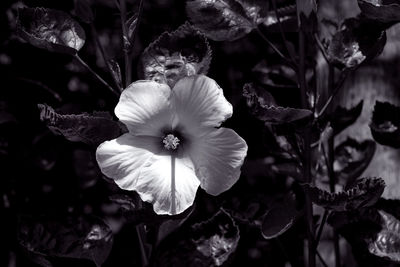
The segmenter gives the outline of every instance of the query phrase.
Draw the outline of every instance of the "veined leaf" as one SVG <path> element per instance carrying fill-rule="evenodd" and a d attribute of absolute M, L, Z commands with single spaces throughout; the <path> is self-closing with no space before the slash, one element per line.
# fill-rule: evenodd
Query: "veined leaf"
<path fill-rule="evenodd" d="M 264 22 L 267 17 L 268 2 L 261 0 L 188 0 L 186 4 L 186 11 L 191 21 L 211 39 L 217 41 L 230 41 L 238 39 L 244 36 L 254 29 L 260 23 Z"/>
<path fill-rule="evenodd" d="M 370 19 L 385 23 L 392 23 L 400 21 L 400 0 L 358 0 L 358 4 L 364 16 Z"/>
<path fill-rule="evenodd" d="M 56 134 L 60 134 L 70 141 L 79 142 L 83 142 L 87 144 L 96 146 L 107 140 L 113 139 L 121 135 L 123 131 L 117 121 L 114 121 L 109 113 L 105 112 L 97 112 L 90 114 L 85 113 L 76 115 L 63 115 L 59 114 L 50 106 L 43 104 L 39 104 L 38 107 L 40 111 L 40 117 L 41 121 L 45 122 L 51 131 Z"/>
<path fill-rule="evenodd" d="M 82 27 L 66 13 L 62 11 L 44 8 L 21 8 L 19 12 L 17 23 L 17 28 L 19 36 L 32 45 L 49 51 L 69 54 L 74 55 L 82 48 L 85 42 L 85 33 Z"/>
<path fill-rule="evenodd" d="M 330 193 L 326 191 L 310 185 L 304 185 L 305 192 L 309 195 L 311 199 L 315 204 L 330 210 L 340 211 L 355 210 L 363 207 L 367 207 L 373 205 L 379 198 L 382 194 L 384 190 L 385 184 L 383 179 L 379 178 L 362 178 L 357 180 L 353 187 L 345 191 L 340 192 L 336 193 Z"/>
<path fill-rule="evenodd" d="M 354 123 L 360 115 L 362 111 L 363 105 L 363 101 L 361 100 L 356 106 L 349 109 L 339 106 L 336 108 L 331 116 L 331 124 L 335 135 L 339 134 L 342 130 L 343 130 Z"/>
<path fill-rule="evenodd" d="M 327 49 L 327 53 L 330 61 L 340 69 L 345 68 L 350 69 L 358 67 L 363 62 L 373 59 L 382 52 L 386 42 L 386 33 L 375 21 L 362 18 L 349 18 L 344 21 L 338 31 L 333 36 Z"/>
<path fill-rule="evenodd" d="M 372 119 L 370 126 L 371 131 L 372 135 L 376 141 L 380 144 L 390 146 L 396 148 L 400 148 L 400 108 L 391 104 L 387 102 L 382 102 L 376 101 L 374 108 Z"/>
<path fill-rule="evenodd" d="M 166 32 L 146 48 L 142 55 L 141 61 L 142 65 L 142 71 L 145 79 L 153 80 L 158 82 L 168 84 L 171 88 L 181 78 L 196 74 L 207 74 L 211 59 L 211 49 L 205 36 L 199 31 L 187 23 L 178 28 L 176 31 L 170 33 Z"/>

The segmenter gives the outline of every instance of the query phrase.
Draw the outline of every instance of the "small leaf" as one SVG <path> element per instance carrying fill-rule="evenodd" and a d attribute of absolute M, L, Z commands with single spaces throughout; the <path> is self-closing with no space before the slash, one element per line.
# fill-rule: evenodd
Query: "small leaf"
<path fill-rule="evenodd" d="M 333 130 L 335 135 L 339 134 L 342 131 L 346 128 L 354 123 L 360 115 L 362 111 L 363 105 L 363 101 L 361 100 L 356 106 L 349 109 L 344 108 L 340 106 L 336 108 L 331 116 L 331 119 L 330 119 Z"/>
<path fill-rule="evenodd" d="M 108 61 L 108 63 L 110 67 L 112 76 L 115 82 L 118 86 L 119 88 L 123 88 L 122 78 L 120 66 L 119 66 L 118 62 L 112 59 Z"/>
<path fill-rule="evenodd" d="M 244 36 L 254 29 L 258 24 L 263 22 L 268 18 L 267 14 L 268 2 L 260 0 L 188 0 L 186 4 L 186 11 L 191 21 L 211 39 L 217 41 L 232 41 L 240 38 Z"/>
<path fill-rule="evenodd" d="M 202 33 L 187 23 L 178 28 L 177 30 L 171 33 L 165 32 L 156 40 L 146 48 L 142 55 L 141 61 L 144 78 L 167 84 L 171 87 L 181 78 L 196 74 L 207 74 L 211 59 L 211 49 L 206 38 Z"/>
<path fill-rule="evenodd" d="M 112 233 L 110 229 L 102 220 L 95 218 L 78 217 L 78 218 L 69 217 L 66 221 L 61 221 L 57 219 L 43 218 L 40 221 L 27 217 L 21 218 L 18 228 L 18 240 L 20 245 L 28 252 L 45 256 L 80 259 L 85 259 L 93 261 L 97 266 L 101 266 L 106 259 L 111 250 L 113 239 Z"/>
<path fill-rule="evenodd" d="M 83 46 L 85 42 L 85 33 L 81 26 L 66 13 L 62 11 L 44 8 L 21 8 L 19 12 L 17 23 L 17 28 L 19 36 L 32 45 L 52 52 L 67 53 L 65 54 L 75 55 Z"/>
<path fill-rule="evenodd" d="M 396 0 L 358 0 L 358 4 L 361 10 L 363 15 L 368 18 L 384 23 L 395 23 L 400 21 L 400 1 Z"/>
<path fill-rule="evenodd" d="M 273 205 L 267 212 L 264 216 L 261 229 L 262 230 L 262 234 L 265 239 L 270 239 L 275 238 L 279 236 L 288 230 L 292 226 L 296 219 L 299 213 L 296 209 L 296 202 L 293 196 L 289 195 L 285 197 L 284 201 L 274 203 Z"/>
<path fill-rule="evenodd" d="M 96 146 L 103 142 L 117 137 L 121 135 L 123 131 L 118 123 L 114 121 L 109 113 L 105 112 L 97 112 L 90 114 L 85 113 L 76 115 L 62 115 L 55 112 L 53 108 L 44 104 L 39 104 L 38 107 L 40 111 L 40 120 L 46 123 L 46 124 L 53 133 L 62 135 L 70 141 L 77 142 L 83 142 L 90 145 Z"/>
<path fill-rule="evenodd" d="M 363 62 L 373 59 L 382 52 L 386 42 L 386 32 L 374 21 L 363 18 L 349 18 L 344 21 L 339 29 L 332 38 L 327 49 L 327 54 L 330 61 L 337 67 L 341 69 L 344 68 L 350 69 L 358 67 Z"/>
<path fill-rule="evenodd" d="M 368 166 L 372 159 L 374 155 L 376 149 L 376 145 L 374 141 L 370 140 L 366 140 L 360 143 L 355 140 L 351 138 L 349 138 L 335 148 L 335 153 L 334 170 L 337 181 L 342 181 L 348 186 L 352 184 L 355 179 L 359 177 Z"/>
<path fill-rule="evenodd" d="M 374 140 L 380 144 L 396 148 L 400 148 L 400 108 L 387 102 L 376 101 L 374 108 L 372 119 L 370 126 L 371 132 Z"/>
<path fill-rule="evenodd" d="M 77 17 L 82 21 L 88 24 L 92 23 L 94 20 L 94 16 L 91 5 L 91 0 L 74 0 L 74 12 L 76 16 Z"/>
<path fill-rule="evenodd" d="M 330 193 L 326 191 L 310 185 L 306 184 L 304 186 L 305 191 L 310 197 L 312 201 L 317 205 L 331 210 L 340 211 L 355 210 L 364 207 L 368 207 L 373 205 L 379 198 L 382 194 L 384 190 L 385 184 L 382 178 L 362 178 L 357 180 L 354 186 L 347 190 L 336 193 Z"/>

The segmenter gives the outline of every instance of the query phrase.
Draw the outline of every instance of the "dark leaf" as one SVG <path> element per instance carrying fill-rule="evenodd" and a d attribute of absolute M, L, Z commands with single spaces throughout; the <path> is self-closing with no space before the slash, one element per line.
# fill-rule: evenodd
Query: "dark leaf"
<path fill-rule="evenodd" d="M 44 104 L 39 104 L 40 116 L 41 121 L 45 122 L 51 131 L 56 134 L 60 134 L 70 141 L 79 142 L 83 142 L 90 145 L 96 146 L 105 141 L 113 139 L 121 135 L 123 131 L 118 123 L 114 121 L 109 113 L 105 112 L 97 112 L 90 114 L 85 113 L 76 115 L 65 115 L 59 114 L 52 108 Z"/>
<path fill-rule="evenodd" d="M 248 83 L 244 85 L 243 90 L 243 96 L 245 97 L 247 105 L 250 108 L 255 105 L 259 104 L 264 105 L 276 105 L 276 103 L 272 95 L 267 91 L 259 86 L 256 85 L 252 83 Z"/>
<path fill-rule="evenodd" d="M 343 182 L 347 187 L 352 185 L 353 181 L 361 175 L 366 168 L 367 168 L 373 157 L 376 149 L 376 145 L 374 141 L 370 140 L 366 140 L 360 143 L 353 139 L 349 138 L 348 139 L 335 148 L 335 153 L 334 170 L 336 178 L 339 182 Z"/>
<path fill-rule="evenodd" d="M 167 216 L 170 218 L 166 218 L 161 224 L 158 230 L 157 240 L 157 244 L 159 244 L 163 240 L 169 235 L 183 225 L 190 216 L 195 208 L 191 207 L 178 216 Z"/>
<path fill-rule="evenodd" d="M 399 22 L 400 20 L 400 1 L 396 0 L 358 0 L 358 4 L 364 16 L 370 19 L 376 20 L 380 22 L 386 23 Z"/>
<path fill-rule="evenodd" d="M 360 101 L 356 106 L 349 109 L 344 108 L 340 106 L 337 107 L 331 116 L 331 124 L 335 135 L 339 134 L 340 132 L 346 128 L 354 123 L 360 115 L 362 111 L 363 105 L 363 101 Z"/>
<path fill-rule="evenodd" d="M 396 148 L 400 148 L 400 108 L 387 102 L 376 101 L 374 108 L 372 119 L 370 126 L 371 132 L 376 142 L 380 144 L 390 146 Z"/>
<path fill-rule="evenodd" d="M 288 66 L 283 64 L 270 65 L 265 62 L 266 61 L 262 61 L 256 65 L 252 70 L 253 73 L 257 82 L 261 84 L 267 88 L 265 89 L 271 90 L 276 89 L 280 91 L 284 89 L 289 91 L 292 90 L 296 90 L 298 87 L 296 74 L 294 70 Z"/>
<path fill-rule="evenodd" d="M 171 33 L 165 32 L 156 40 L 146 48 L 142 55 L 141 61 L 144 78 L 167 84 L 172 88 L 180 78 L 196 74 L 207 74 L 211 59 L 211 49 L 206 38 L 202 33 L 187 23 L 178 28 L 177 30 Z"/>
<path fill-rule="evenodd" d="M 217 41 L 230 41 L 238 39 L 244 36 L 254 29 L 258 24 L 263 22 L 268 19 L 267 13 L 268 3 L 267 1 L 257 0 L 189 0 L 186 4 L 186 11 L 191 21 L 211 39 Z"/>
<path fill-rule="evenodd" d="M 26 217 L 22 217 L 18 229 L 18 240 L 20 245 L 28 252 L 45 256 L 66 258 L 85 259 L 93 261 L 97 266 L 101 266 L 110 253 L 113 241 L 112 233 L 108 226 L 101 220 L 96 218 L 86 218 L 82 217 L 74 218 L 70 217 L 63 221 L 44 218 L 39 221 Z"/>
<path fill-rule="evenodd" d="M 108 61 L 108 63 L 110 67 L 112 74 L 112 76 L 115 82 L 118 86 L 119 88 L 123 88 L 122 79 L 121 70 L 119 65 L 118 62 L 112 59 Z"/>
<path fill-rule="evenodd" d="M 368 207 L 374 204 L 379 198 L 382 194 L 384 190 L 385 184 L 382 178 L 362 178 L 357 180 L 355 184 L 350 189 L 336 193 L 330 193 L 326 191 L 310 185 L 304 185 L 305 192 L 309 195 L 311 199 L 315 204 L 330 210 L 340 211 L 355 210 L 364 207 Z"/>
<path fill-rule="evenodd" d="M 386 42 L 386 32 L 374 21 L 363 18 L 349 18 L 344 21 L 339 29 L 332 38 L 327 49 L 327 53 L 330 61 L 337 67 L 341 69 L 344 68 L 350 69 L 358 67 L 363 62 L 373 59 L 382 52 Z"/>
<path fill-rule="evenodd" d="M 81 49 L 85 42 L 85 33 L 81 26 L 66 13 L 62 11 L 44 8 L 21 8 L 19 12 L 17 24 L 18 35 L 32 45 L 49 51 L 69 54 L 74 55 Z"/>
<path fill-rule="evenodd" d="M 270 239 L 275 238 L 287 231 L 292 226 L 296 219 L 299 213 L 296 209 L 296 202 L 293 195 L 287 195 L 283 201 L 279 202 L 278 201 L 274 203 L 264 216 L 261 229 L 262 230 L 262 234 L 265 239 Z"/>
<path fill-rule="evenodd" d="M 129 212 L 129 211 L 133 211 L 136 209 L 137 205 L 136 201 L 130 196 L 121 194 L 116 194 L 109 197 L 110 201 L 111 201 L 119 205 L 122 210 Z"/>
<path fill-rule="evenodd" d="M 77 17 L 82 21 L 89 24 L 93 22 L 94 20 L 94 16 L 91 5 L 91 0 L 75 0 L 74 3 L 74 12 L 76 16 Z"/>

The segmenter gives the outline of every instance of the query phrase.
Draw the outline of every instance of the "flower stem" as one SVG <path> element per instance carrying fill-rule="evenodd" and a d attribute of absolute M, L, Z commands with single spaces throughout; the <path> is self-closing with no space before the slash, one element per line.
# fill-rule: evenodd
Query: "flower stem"
<path fill-rule="evenodd" d="M 104 85 L 115 95 L 118 96 L 119 94 L 104 80 L 87 64 L 84 60 L 80 58 L 78 54 L 76 54 L 75 57 L 81 65 L 82 65 L 95 77 Z"/>
<path fill-rule="evenodd" d="M 174 215 L 176 214 L 176 194 L 175 177 L 175 156 L 173 155 L 171 155 L 171 214 Z"/>

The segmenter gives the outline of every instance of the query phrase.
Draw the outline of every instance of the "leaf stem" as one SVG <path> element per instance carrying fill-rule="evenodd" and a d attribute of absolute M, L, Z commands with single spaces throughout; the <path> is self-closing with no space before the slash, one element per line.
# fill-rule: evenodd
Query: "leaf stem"
<path fill-rule="evenodd" d="M 336 86 L 335 85 L 335 89 L 331 92 L 329 97 L 327 101 L 318 114 L 317 118 L 318 117 L 321 117 L 326 111 L 329 106 L 334 98 L 341 88 L 348 75 L 348 73 L 346 72 L 342 72 L 341 76 Z"/>
<path fill-rule="evenodd" d="M 118 93 L 103 79 L 82 59 L 80 58 L 78 54 L 77 54 L 73 57 L 78 60 L 79 63 L 83 66 L 95 77 L 105 86 L 111 91 L 114 95 L 119 96 L 119 93 Z"/>

